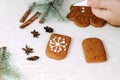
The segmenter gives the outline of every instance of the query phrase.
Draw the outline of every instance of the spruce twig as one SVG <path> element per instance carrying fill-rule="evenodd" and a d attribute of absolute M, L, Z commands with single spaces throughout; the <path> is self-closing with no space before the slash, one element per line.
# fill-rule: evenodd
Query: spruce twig
<path fill-rule="evenodd" d="M 61 0 L 54 0 L 50 2 L 49 1 L 47 5 L 44 5 L 47 7 L 45 12 L 44 12 L 42 17 L 39 22 L 39 23 L 43 23 L 45 19 L 46 20 L 47 20 L 47 16 L 49 16 L 49 13 L 55 16 L 57 13 L 59 17 L 64 21 L 64 19 L 60 13 L 59 14 L 59 9 L 56 7 L 59 7 L 60 8 L 64 0 L 59 1 Z M 58 4 L 58 2 L 59 2 L 59 3 Z"/>
<path fill-rule="evenodd" d="M 48 8 L 44 14 L 43 12 L 43 15 L 41 19 L 40 18 L 39 23 L 42 23 L 40 24 L 44 23 L 45 18 L 48 14 L 50 9 L 50 5 L 49 4 Z"/>
<path fill-rule="evenodd" d="M 60 16 L 63 21 L 64 21 L 64 18 L 62 16 L 54 6 L 53 4 L 53 8 L 57 11 L 55 12 Z"/>
<path fill-rule="evenodd" d="M 6 47 L 2 47 L 1 49 L 0 47 L 0 62 L 1 68 L 0 66 L 1 74 L 1 80 L 7 80 L 6 77 L 10 79 L 8 80 L 14 79 L 15 80 L 19 80 L 20 76 L 19 72 L 17 70 L 10 66 L 9 62 L 9 58 L 10 54 L 7 52 L 7 48 Z"/>

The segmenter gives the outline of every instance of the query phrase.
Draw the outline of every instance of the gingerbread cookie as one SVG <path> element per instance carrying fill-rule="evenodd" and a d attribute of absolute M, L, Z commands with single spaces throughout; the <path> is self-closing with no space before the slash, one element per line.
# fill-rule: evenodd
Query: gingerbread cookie
<path fill-rule="evenodd" d="M 85 6 L 71 6 L 70 8 L 70 12 L 67 16 L 68 19 L 74 22 L 77 26 L 82 27 L 86 27 L 91 24 L 92 26 L 97 27 L 101 27 L 105 25 L 106 21 L 102 19 L 95 16 L 92 12 L 91 7 Z"/>
<path fill-rule="evenodd" d="M 48 42 L 46 49 L 46 55 L 50 58 L 58 60 L 65 58 L 67 54 L 69 48 L 70 42 L 71 44 L 71 37 L 67 36 L 54 33 L 50 36 L 50 40 Z"/>
<path fill-rule="evenodd" d="M 87 63 L 88 62 L 89 63 L 102 62 L 106 61 L 106 54 L 103 44 L 101 40 L 97 38 L 88 38 L 84 40 L 83 39 L 82 45 L 85 57 Z"/>

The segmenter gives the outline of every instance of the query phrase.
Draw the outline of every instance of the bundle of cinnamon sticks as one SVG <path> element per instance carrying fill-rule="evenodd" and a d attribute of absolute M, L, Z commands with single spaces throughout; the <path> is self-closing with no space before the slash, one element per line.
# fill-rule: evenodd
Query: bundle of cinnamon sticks
<path fill-rule="evenodd" d="M 31 18 L 30 16 L 30 19 L 26 20 L 28 21 L 25 21 L 31 12 L 31 9 L 28 9 L 21 18 L 20 21 L 20 22 L 24 24 L 20 25 L 21 30 L 22 29 L 26 27 L 36 20 L 40 15 L 41 13 L 40 12 L 36 12 Z"/>

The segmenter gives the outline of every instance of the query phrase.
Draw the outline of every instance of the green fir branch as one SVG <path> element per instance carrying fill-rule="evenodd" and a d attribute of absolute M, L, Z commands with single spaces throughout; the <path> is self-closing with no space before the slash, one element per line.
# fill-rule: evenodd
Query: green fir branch
<path fill-rule="evenodd" d="M 33 2 L 32 5 L 29 6 L 29 8 L 32 12 L 36 7 L 40 6 L 38 7 L 46 5 L 47 3 L 40 4 L 36 2 Z"/>
<path fill-rule="evenodd" d="M 9 59 L 10 55 L 9 52 L 8 52 L 6 47 L 2 47 L 1 49 L 0 47 L 0 65 L 1 65 L 0 69 L 2 74 L 1 73 L 2 77 L 2 80 L 8 80 L 6 79 L 8 76 L 9 80 L 11 79 L 18 80 L 19 80 L 20 76 L 20 74 L 17 69 L 16 69 L 12 67 L 11 66 L 9 63 Z"/>
<path fill-rule="evenodd" d="M 56 12 L 60 17 L 63 21 L 65 20 L 61 14 L 57 11 L 56 7 L 53 6 L 53 8 L 54 8 Z"/>
<path fill-rule="evenodd" d="M 52 0 L 51 2 L 50 0 L 41 0 L 42 2 L 33 2 L 33 4 L 30 6 L 30 8 L 32 11 L 33 9 L 40 12 L 41 13 L 40 19 L 41 21 L 43 20 L 43 22 L 52 18 L 52 17 L 58 18 L 60 20 L 60 19 L 63 21 L 66 19 L 61 15 L 60 11 L 63 4 L 64 0 Z M 43 2 L 43 3 L 42 2 Z M 33 8 L 34 7 L 34 8 Z"/>

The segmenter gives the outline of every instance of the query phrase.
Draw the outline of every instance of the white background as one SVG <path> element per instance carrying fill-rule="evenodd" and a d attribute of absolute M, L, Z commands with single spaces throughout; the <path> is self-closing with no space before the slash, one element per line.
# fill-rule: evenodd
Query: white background
<path fill-rule="evenodd" d="M 75 25 L 70 21 L 62 22 L 57 21 L 57 19 L 49 20 L 44 24 L 39 24 L 39 19 L 37 20 L 26 28 L 22 30 L 18 27 L 22 24 L 19 21 L 24 12 L 28 9 L 29 3 L 34 1 L 32 0 L 1 0 L 0 3 L 0 47 L 3 46 L 7 46 L 9 51 L 11 54 L 11 62 L 12 66 L 17 67 L 20 71 L 22 75 L 21 77 L 22 79 L 20 80 L 120 80 L 120 28 L 113 27 L 109 25 L 108 24 L 101 28 L 94 28 L 93 26 L 89 26 L 85 28 L 80 28 Z M 53 28 L 54 28 L 54 32 L 57 33 L 65 35 L 71 36 L 72 40 L 68 54 L 66 58 L 62 60 L 58 61 L 51 59 L 47 58 L 45 54 L 45 50 L 47 42 L 49 39 L 50 34 L 45 32 L 43 28 L 43 27 L 47 25 Z M 91 64 L 86 63 L 84 58 L 83 51 L 81 45 L 82 40 L 89 37 L 96 37 L 102 40 L 104 44 L 106 51 L 107 57 L 107 61 L 103 63 L 99 63 Z M 34 53 L 33 53 L 28 56 L 36 55 L 40 57 L 41 58 L 37 61 L 31 62 L 33 61 L 27 61 L 26 58 L 28 57 L 21 48 L 25 47 L 26 44 L 30 47 L 34 48 Z M 64 5 L 63 3 L 64 9 L 63 8 L 65 16 L 69 11 L 69 8 L 71 4 L 76 2 L 78 0 L 65 0 L 65 1 Z M 40 32 L 41 35 L 37 38 L 33 38 L 33 37 L 30 32 L 34 30 L 35 29 Z"/>

